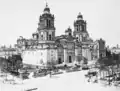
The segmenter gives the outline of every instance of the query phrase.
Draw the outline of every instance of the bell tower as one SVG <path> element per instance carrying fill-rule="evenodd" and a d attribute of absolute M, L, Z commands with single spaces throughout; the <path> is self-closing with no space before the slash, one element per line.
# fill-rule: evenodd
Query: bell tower
<path fill-rule="evenodd" d="M 38 30 L 37 28 L 39 35 L 39 40 L 42 41 L 53 41 L 55 36 L 55 32 L 54 21 L 54 14 L 53 16 L 50 12 L 50 8 L 49 8 L 47 3 L 46 2 L 46 6 L 43 11 L 43 14 L 40 16 L 38 26 Z"/>
<path fill-rule="evenodd" d="M 72 36 L 72 30 L 69 26 L 69 28 L 65 30 L 65 35 Z"/>
<path fill-rule="evenodd" d="M 86 26 L 87 25 L 85 20 L 83 20 L 83 16 L 80 12 L 77 17 L 77 19 L 74 23 L 74 32 L 73 33 L 75 37 L 77 37 L 79 42 L 85 42 L 86 41 L 88 36 L 89 36 L 87 31 Z"/>

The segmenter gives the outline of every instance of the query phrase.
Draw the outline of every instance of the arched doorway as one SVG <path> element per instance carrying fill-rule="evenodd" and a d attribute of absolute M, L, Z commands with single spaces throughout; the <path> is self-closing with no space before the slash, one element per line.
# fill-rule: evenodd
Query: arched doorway
<path fill-rule="evenodd" d="M 69 57 L 69 63 L 73 62 L 72 61 L 72 57 L 70 55 Z"/>
<path fill-rule="evenodd" d="M 61 64 L 62 62 L 61 58 L 58 58 L 58 64 Z"/>

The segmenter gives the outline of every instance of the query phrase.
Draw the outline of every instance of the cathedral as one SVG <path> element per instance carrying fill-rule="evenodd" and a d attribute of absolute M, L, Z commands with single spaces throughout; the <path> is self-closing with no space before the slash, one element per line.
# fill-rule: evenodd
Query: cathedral
<path fill-rule="evenodd" d="M 80 60 L 93 60 L 94 58 L 93 47 L 95 44 L 95 42 L 91 39 L 87 30 L 87 23 L 83 18 L 82 14 L 80 12 L 77 16 L 77 18 L 73 23 L 74 28 L 73 30 L 69 27 L 65 30 L 65 34 L 58 36 L 55 35 L 56 31 L 56 29 L 54 25 L 54 22 L 55 18 L 53 14 L 51 14 L 50 9 L 46 3 L 46 6 L 43 11 L 43 13 L 44 14 L 40 15 L 39 20 L 37 31 L 32 34 L 32 38 L 30 39 L 23 38 L 21 35 L 20 38 L 17 39 L 17 47 L 22 54 L 23 61 L 24 62 L 22 63 L 35 65 L 42 66 L 50 64 L 56 64 L 54 65 L 61 64 L 67 64 L 78 63 L 82 61 Z M 103 53 L 104 55 L 104 52 Z"/>

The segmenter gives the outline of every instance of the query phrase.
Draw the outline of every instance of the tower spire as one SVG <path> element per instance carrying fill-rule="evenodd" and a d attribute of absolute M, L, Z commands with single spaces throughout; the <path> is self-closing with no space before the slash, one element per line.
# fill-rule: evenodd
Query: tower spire
<path fill-rule="evenodd" d="M 50 7 L 49 9 L 48 4 L 46 0 L 45 1 L 46 5 L 44 11 L 44 13 L 50 13 Z"/>

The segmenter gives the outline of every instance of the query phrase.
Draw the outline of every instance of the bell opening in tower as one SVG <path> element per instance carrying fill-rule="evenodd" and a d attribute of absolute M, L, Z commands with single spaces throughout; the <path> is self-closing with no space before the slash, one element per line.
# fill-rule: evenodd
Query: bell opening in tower
<path fill-rule="evenodd" d="M 54 14 L 53 16 L 50 12 L 50 9 L 47 5 L 44 10 L 44 13 L 41 15 L 40 16 L 38 25 L 38 29 L 39 31 L 42 30 L 50 29 L 51 31 L 51 29 L 55 30 L 54 23 Z"/>

